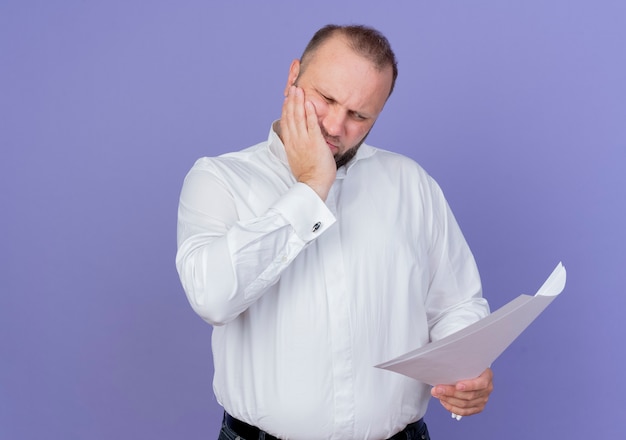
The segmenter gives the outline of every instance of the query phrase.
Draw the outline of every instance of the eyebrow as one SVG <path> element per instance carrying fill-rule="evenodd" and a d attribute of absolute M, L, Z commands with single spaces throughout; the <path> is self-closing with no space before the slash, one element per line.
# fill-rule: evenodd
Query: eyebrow
<path fill-rule="evenodd" d="M 348 109 L 348 113 L 352 114 L 364 119 L 371 119 L 373 116 L 366 112 L 365 113 L 361 111 L 358 110 Z M 332 102 L 337 102 L 337 100 L 331 96 L 330 97 L 327 93 L 323 92 L 317 88 L 314 88 L 316 92 L 322 96 L 325 100 Z"/>
<path fill-rule="evenodd" d="M 349 112 L 358 117 L 364 120 L 366 120 L 371 118 L 371 116 L 362 113 L 357 111 L 349 110 Z"/>

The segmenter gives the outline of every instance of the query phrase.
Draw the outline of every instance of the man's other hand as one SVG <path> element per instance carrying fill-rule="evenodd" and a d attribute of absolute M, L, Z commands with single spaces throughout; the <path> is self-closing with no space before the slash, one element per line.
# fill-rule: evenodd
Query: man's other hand
<path fill-rule="evenodd" d="M 493 389 L 493 371 L 488 367 L 480 376 L 474 379 L 460 381 L 453 385 L 438 385 L 432 388 L 431 395 L 439 400 L 444 408 L 454 414 L 462 416 L 467 416 L 479 413 L 485 408 L 489 397 Z"/>

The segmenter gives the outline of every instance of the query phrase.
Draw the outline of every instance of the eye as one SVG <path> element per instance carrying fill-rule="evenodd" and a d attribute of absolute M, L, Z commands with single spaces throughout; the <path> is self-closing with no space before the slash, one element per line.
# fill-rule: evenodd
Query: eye
<path fill-rule="evenodd" d="M 352 118 L 358 121 L 364 121 L 368 119 L 368 117 L 357 112 L 351 112 L 351 114 Z"/>
<path fill-rule="evenodd" d="M 320 93 L 320 95 L 327 103 L 331 104 L 335 102 L 334 99 L 331 98 Z"/>

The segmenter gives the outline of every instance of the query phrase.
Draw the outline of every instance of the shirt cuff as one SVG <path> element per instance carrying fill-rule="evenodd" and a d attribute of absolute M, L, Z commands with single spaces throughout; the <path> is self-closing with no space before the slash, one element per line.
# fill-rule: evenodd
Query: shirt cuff
<path fill-rule="evenodd" d="M 298 182 L 271 208 L 279 212 L 292 226 L 297 234 L 303 241 L 308 242 L 315 239 L 333 224 L 336 222 L 336 219 L 320 197 L 308 185 Z"/>

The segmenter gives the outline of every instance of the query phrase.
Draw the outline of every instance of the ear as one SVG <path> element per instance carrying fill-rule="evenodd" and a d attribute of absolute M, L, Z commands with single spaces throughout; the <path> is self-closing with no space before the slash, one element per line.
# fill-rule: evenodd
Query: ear
<path fill-rule="evenodd" d="M 287 83 L 284 92 L 284 96 L 288 95 L 289 88 L 293 85 L 294 85 L 298 77 L 300 70 L 300 62 L 298 59 L 294 59 L 291 64 L 290 66 Z"/>

